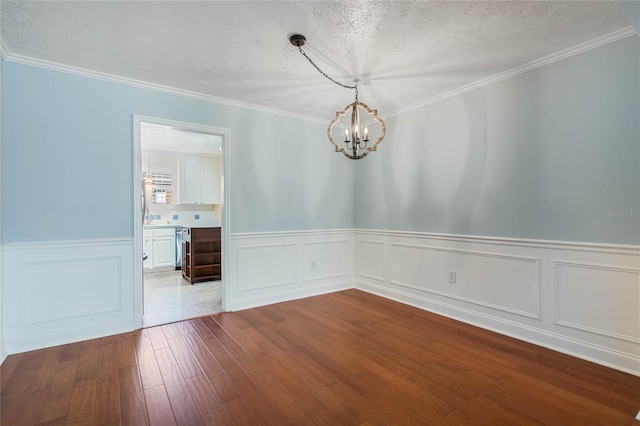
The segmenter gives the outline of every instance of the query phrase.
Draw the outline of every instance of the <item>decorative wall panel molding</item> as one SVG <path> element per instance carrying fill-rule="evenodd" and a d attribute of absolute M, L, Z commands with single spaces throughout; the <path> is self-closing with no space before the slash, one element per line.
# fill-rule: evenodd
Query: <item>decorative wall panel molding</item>
<path fill-rule="evenodd" d="M 13 353 L 134 330 L 133 313 L 133 239 L 113 240 L 109 239 L 65 242 L 47 242 L 5 245 L 3 249 L 3 288 L 4 341 L 7 353 Z"/>
<path fill-rule="evenodd" d="M 308 265 L 308 268 L 303 268 L 304 272 L 304 282 L 332 279 L 352 279 L 352 267 L 354 258 L 352 238 L 338 240 L 306 241 L 303 244 L 304 260 L 304 265 Z"/>
<path fill-rule="evenodd" d="M 396 243 L 390 243 L 390 283 L 447 297 L 539 320 L 540 272 L 539 258 L 512 255 L 482 251 L 456 249 L 436 246 Z M 456 273 L 456 283 L 449 283 L 449 270 Z"/>
<path fill-rule="evenodd" d="M 640 344 L 640 269 L 619 266 L 556 260 L 554 264 L 555 308 L 555 324 Z"/>
<path fill-rule="evenodd" d="M 383 242 L 371 240 L 358 239 L 356 258 L 357 262 L 357 275 L 374 280 L 384 282 L 385 268 L 384 269 L 385 259 L 385 246 Z"/>
<path fill-rule="evenodd" d="M 640 247 L 636 246 L 528 240 L 408 232 L 355 230 L 355 245 L 357 249 L 355 287 L 376 294 L 465 322 L 640 376 L 640 313 L 638 309 L 640 298 Z M 449 271 L 455 272 L 455 283 L 450 282 Z"/>
<path fill-rule="evenodd" d="M 327 231 L 294 231 L 247 234 L 231 234 L 230 239 L 230 255 L 233 259 L 231 269 L 228 273 L 228 281 L 230 297 L 229 304 L 231 310 L 237 310 L 351 288 L 353 288 L 353 267 L 354 263 L 353 230 L 329 230 Z"/>
<path fill-rule="evenodd" d="M 288 285 L 296 283 L 297 270 L 296 243 L 280 243 L 278 244 L 260 244 L 238 247 L 236 251 L 236 262 L 238 274 L 237 287 L 237 293 L 270 287 L 276 287 Z"/>

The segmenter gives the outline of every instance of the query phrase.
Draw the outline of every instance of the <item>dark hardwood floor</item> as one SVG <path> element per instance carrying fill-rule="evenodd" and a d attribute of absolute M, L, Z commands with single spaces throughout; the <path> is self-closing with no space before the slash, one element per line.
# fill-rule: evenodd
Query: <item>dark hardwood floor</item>
<path fill-rule="evenodd" d="M 5 426 L 43 424 L 167 425 L 234 424 L 243 425 L 400 425 L 423 424 L 497 425 L 537 424 L 574 425 L 631 425 L 640 407 L 640 378 L 464 324 L 356 290 L 351 290 L 232 313 L 225 313 L 124 334 L 9 356 L 1 366 L 1 424 Z"/>

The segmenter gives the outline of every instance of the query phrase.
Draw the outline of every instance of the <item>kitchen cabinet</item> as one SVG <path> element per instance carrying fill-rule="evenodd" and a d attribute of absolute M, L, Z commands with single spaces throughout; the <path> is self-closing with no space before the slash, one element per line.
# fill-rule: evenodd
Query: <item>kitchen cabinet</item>
<path fill-rule="evenodd" d="M 185 279 L 192 284 L 203 281 L 221 280 L 221 227 L 210 227 L 208 228 L 183 228 L 182 265 L 182 274 Z"/>
<path fill-rule="evenodd" d="M 143 264 L 145 269 L 149 270 L 154 269 L 175 269 L 176 244 L 175 241 L 175 228 L 169 226 L 168 228 L 144 229 L 143 234 L 143 250 L 148 253 L 148 258 Z"/>
<path fill-rule="evenodd" d="M 196 156 L 181 156 L 180 179 L 180 204 L 195 204 L 212 205 L 220 203 L 220 173 L 218 165 L 218 161 L 216 158 Z"/>

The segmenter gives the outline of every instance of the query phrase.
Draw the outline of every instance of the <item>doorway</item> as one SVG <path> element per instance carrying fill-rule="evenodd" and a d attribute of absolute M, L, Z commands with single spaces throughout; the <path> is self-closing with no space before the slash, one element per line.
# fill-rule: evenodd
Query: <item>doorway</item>
<path fill-rule="evenodd" d="M 228 130 L 195 124 L 134 115 L 134 212 L 134 244 L 136 255 L 135 294 L 136 328 L 153 326 L 224 311 L 227 287 L 225 281 L 228 242 L 228 179 L 225 179 L 228 168 Z M 193 244 L 191 239 L 200 235 L 217 235 L 210 243 Z M 208 271 L 204 275 L 193 271 Z"/>

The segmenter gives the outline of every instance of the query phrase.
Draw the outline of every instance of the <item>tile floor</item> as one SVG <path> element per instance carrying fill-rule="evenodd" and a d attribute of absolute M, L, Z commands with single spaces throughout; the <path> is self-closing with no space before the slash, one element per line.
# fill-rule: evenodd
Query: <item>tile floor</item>
<path fill-rule="evenodd" d="M 180 271 L 171 271 L 167 272 L 144 273 L 144 311 L 143 326 L 148 327 L 220 312 L 222 311 L 221 298 L 221 281 L 213 281 L 197 283 L 192 285 L 183 279 Z"/>

